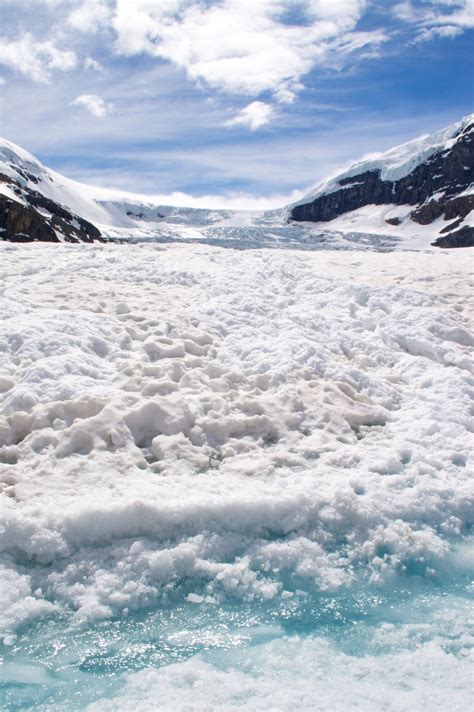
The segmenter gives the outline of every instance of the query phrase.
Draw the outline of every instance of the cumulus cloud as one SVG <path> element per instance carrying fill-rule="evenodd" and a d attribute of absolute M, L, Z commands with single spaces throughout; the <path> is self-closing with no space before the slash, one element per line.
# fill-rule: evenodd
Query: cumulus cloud
<path fill-rule="evenodd" d="M 99 72 L 99 73 L 104 71 L 104 68 L 101 63 L 94 59 L 90 57 L 87 57 L 84 61 L 83 65 L 86 70 L 90 70 L 94 71 Z"/>
<path fill-rule="evenodd" d="M 93 116 L 100 119 L 104 118 L 109 114 L 112 109 L 112 105 L 110 103 L 106 103 L 100 96 L 93 94 L 84 94 L 75 98 L 70 104 L 72 106 L 83 107 Z"/>
<path fill-rule="evenodd" d="M 118 0 L 113 19 L 117 51 L 124 55 L 147 53 L 171 62 L 184 70 L 191 79 L 219 90 L 256 97 L 265 92 L 271 92 L 279 102 L 291 102 L 302 87 L 301 78 L 317 65 L 325 66 L 338 56 L 337 63 L 362 46 L 381 44 L 386 38 L 382 32 L 377 31 L 360 34 L 354 31 L 367 5 L 367 0 L 298 0 L 292 3 L 281 0 L 260 0 L 250 6 L 241 0 L 222 0 L 212 3 L 200 3 L 183 0 L 133 0 Z"/>
<path fill-rule="evenodd" d="M 410 0 L 405 0 L 394 6 L 393 12 L 396 18 L 404 22 L 414 25 L 417 30 L 416 41 L 428 41 L 438 37 L 452 38 L 461 34 L 466 30 L 474 28 L 474 0 L 425 0 L 421 3 Z"/>
<path fill-rule="evenodd" d="M 68 23 L 77 30 L 90 34 L 94 34 L 109 24 L 110 16 L 110 7 L 107 0 L 86 0 L 81 5 L 71 12 L 68 18 Z"/>
<path fill-rule="evenodd" d="M 273 113 L 273 109 L 270 105 L 260 101 L 255 101 L 248 105 L 243 109 L 232 119 L 226 122 L 225 125 L 229 127 L 238 126 L 240 125 L 248 128 L 253 131 L 254 131 L 268 123 Z"/>
<path fill-rule="evenodd" d="M 70 50 L 59 50 L 51 41 L 43 42 L 38 42 L 27 32 L 18 40 L 9 41 L 4 38 L 0 38 L 0 63 L 22 73 L 35 81 L 45 83 L 49 82 L 52 70 L 69 71 L 75 68 L 77 64 L 76 54 Z"/>
<path fill-rule="evenodd" d="M 108 25 L 110 18 L 110 6 L 106 0 L 87 0 L 78 7 L 72 11 L 68 18 L 68 23 L 76 29 L 82 32 L 93 34 L 97 32 L 102 28 Z"/>

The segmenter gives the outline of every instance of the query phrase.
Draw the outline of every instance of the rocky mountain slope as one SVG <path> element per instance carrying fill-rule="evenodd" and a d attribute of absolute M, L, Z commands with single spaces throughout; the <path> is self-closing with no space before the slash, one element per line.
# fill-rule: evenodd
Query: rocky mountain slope
<path fill-rule="evenodd" d="M 101 239 L 101 233 L 96 226 L 68 207 L 66 200 L 58 201 L 53 199 L 54 190 L 54 178 L 36 159 L 9 142 L 2 140 L 0 144 L 0 237 L 11 241 L 80 242 L 91 242 Z"/>
<path fill-rule="evenodd" d="M 398 226 L 410 221 L 423 225 L 430 225 L 441 220 L 446 224 L 440 225 L 436 245 L 446 247 L 474 245 L 474 228 L 468 218 L 474 206 L 474 114 L 435 134 L 411 141 L 382 154 L 368 158 L 351 166 L 348 170 L 323 183 L 315 190 L 290 208 L 290 219 L 296 221 L 309 221 L 317 223 L 331 223 L 341 217 L 351 213 L 357 223 L 358 218 L 362 221 L 367 211 L 355 212 L 368 206 L 387 206 L 396 209 L 384 219 L 388 225 Z"/>

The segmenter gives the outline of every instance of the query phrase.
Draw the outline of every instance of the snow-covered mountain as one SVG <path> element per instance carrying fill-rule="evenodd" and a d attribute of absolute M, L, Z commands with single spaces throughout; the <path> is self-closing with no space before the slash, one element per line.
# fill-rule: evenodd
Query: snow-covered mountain
<path fill-rule="evenodd" d="M 4 239 L 18 241 L 37 240 L 54 242 L 61 241 L 74 242 L 126 237 L 141 238 L 154 236 L 158 232 L 189 234 L 190 238 L 194 237 L 194 227 L 220 223 L 227 224 L 234 211 L 198 209 L 163 205 L 152 196 L 141 195 L 84 184 L 70 179 L 46 167 L 30 153 L 6 139 L 0 139 L 0 226 Z M 243 211 L 238 214 L 240 222 L 246 222 L 247 213 Z"/>
<path fill-rule="evenodd" d="M 320 247 L 394 249 L 398 247 L 413 249 L 426 248 L 433 244 L 445 247 L 474 245 L 474 114 L 437 133 L 408 142 L 383 154 L 371 155 L 323 183 L 297 203 L 277 211 L 261 212 L 201 209 L 163 205 L 160 197 L 135 194 L 83 184 L 65 177 L 46 167 L 30 153 L 5 139 L 0 139 L 0 238 L 13 241 L 87 242 L 114 239 L 193 240 L 244 247 L 291 246 L 314 249 Z"/>
<path fill-rule="evenodd" d="M 289 208 L 290 220 L 327 224 L 339 228 L 351 226 L 369 230 L 383 221 L 388 225 L 404 229 L 408 223 L 433 226 L 439 233 L 436 245 L 450 247 L 474 243 L 474 230 L 471 213 L 474 208 L 474 113 L 438 132 L 408 142 L 381 154 L 370 155 L 319 185 L 315 190 Z"/>

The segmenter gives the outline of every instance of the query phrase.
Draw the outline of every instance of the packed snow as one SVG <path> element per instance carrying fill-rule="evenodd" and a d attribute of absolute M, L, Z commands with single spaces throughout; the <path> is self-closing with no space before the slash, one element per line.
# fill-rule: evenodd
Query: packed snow
<path fill-rule="evenodd" d="M 203 245 L 20 245 L 0 244 L 2 282 L 0 353 L 2 527 L 0 531 L 3 573 L 1 611 L 7 709 L 64 710 L 327 710 L 465 710 L 469 704 L 468 576 L 472 562 L 467 535 L 472 518 L 474 493 L 470 477 L 472 421 L 469 309 L 472 250 L 408 252 L 229 250 Z"/>

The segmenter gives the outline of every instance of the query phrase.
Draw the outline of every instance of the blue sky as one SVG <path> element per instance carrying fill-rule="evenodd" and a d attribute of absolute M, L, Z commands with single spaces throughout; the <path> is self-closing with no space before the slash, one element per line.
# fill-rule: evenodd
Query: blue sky
<path fill-rule="evenodd" d="M 44 163 L 77 180 L 139 192 L 169 196 L 171 202 L 189 202 L 189 195 L 234 207 L 271 207 L 288 202 L 338 168 L 368 152 L 378 151 L 456 121 L 473 110 L 474 53 L 473 48 L 474 0 L 291 0 L 1 0 L 0 34 L 1 134 L 35 153 Z"/>

